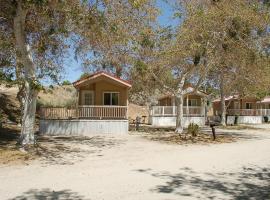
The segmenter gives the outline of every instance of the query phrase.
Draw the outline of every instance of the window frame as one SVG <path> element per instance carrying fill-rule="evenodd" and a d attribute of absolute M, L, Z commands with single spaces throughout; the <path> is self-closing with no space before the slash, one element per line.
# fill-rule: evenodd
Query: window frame
<path fill-rule="evenodd" d="M 245 109 L 249 110 L 253 109 L 252 106 L 253 103 L 251 102 L 245 102 Z M 250 104 L 250 108 L 247 108 L 247 104 Z"/>
<path fill-rule="evenodd" d="M 190 107 L 199 107 L 198 104 L 199 106 L 199 102 L 198 99 L 188 99 L 188 106 Z M 192 102 L 196 102 L 196 104 L 194 105 L 192 105 Z M 189 103 L 190 101 L 190 105 Z"/>
<path fill-rule="evenodd" d="M 95 105 L 95 94 L 93 90 L 82 90 L 82 94 L 81 92 L 82 96 L 82 100 L 80 101 L 82 101 L 82 105 L 88 106 Z M 89 92 L 92 96 L 92 104 L 85 104 L 85 94 L 89 94 Z"/>
<path fill-rule="evenodd" d="M 119 106 L 120 96 L 120 92 L 112 91 L 104 91 L 103 93 L 103 105 L 106 106 Z M 104 96 L 107 92 L 108 93 L 110 94 L 110 105 L 105 105 L 105 101 L 104 100 L 105 100 Z M 118 98 L 118 100 L 117 105 L 112 105 L 112 94 L 117 94 Z"/>

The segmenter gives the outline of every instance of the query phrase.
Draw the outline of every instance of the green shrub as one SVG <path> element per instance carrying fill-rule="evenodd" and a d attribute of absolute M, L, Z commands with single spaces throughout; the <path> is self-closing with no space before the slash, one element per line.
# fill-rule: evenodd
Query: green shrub
<path fill-rule="evenodd" d="M 198 124 L 190 123 L 188 127 L 187 133 L 193 135 L 191 136 L 196 137 L 199 133 L 200 129 Z"/>
<path fill-rule="evenodd" d="M 64 80 L 62 83 L 62 85 L 71 85 L 71 82 L 67 80 Z"/>

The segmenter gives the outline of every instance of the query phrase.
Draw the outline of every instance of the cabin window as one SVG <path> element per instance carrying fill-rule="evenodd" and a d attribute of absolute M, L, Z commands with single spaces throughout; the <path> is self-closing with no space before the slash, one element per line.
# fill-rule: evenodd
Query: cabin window
<path fill-rule="evenodd" d="M 117 92 L 104 92 L 103 97 L 104 105 L 119 105 L 119 93 Z"/>
<path fill-rule="evenodd" d="M 188 106 L 198 106 L 199 104 L 197 99 L 189 99 L 188 102 Z"/>
<path fill-rule="evenodd" d="M 94 105 L 94 95 L 93 91 L 84 91 L 82 92 L 83 96 L 83 105 Z"/>
<path fill-rule="evenodd" d="M 234 109 L 240 109 L 240 103 L 238 102 L 234 102 Z"/>
<path fill-rule="evenodd" d="M 246 109 L 252 109 L 252 103 L 246 103 Z"/>

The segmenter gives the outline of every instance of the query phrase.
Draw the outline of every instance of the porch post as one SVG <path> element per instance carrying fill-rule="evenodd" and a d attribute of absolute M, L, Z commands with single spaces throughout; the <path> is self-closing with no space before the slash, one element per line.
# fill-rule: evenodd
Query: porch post
<path fill-rule="evenodd" d="M 189 95 L 187 95 L 186 100 L 186 114 L 188 117 L 189 113 Z"/>
<path fill-rule="evenodd" d="M 162 106 L 162 116 L 164 116 L 164 106 Z"/>
<path fill-rule="evenodd" d="M 204 96 L 203 98 L 201 98 L 202 105 L 201 106 L 202 109 L 201 114 L 202 115 L 206 118 L 207 116 L 207 112 L 206 99 Z"/>
<path fill-rule="evenodd" d="M 77 98 L 76 103 L 76 109 L 75 107 L 76 111 L 75 110 L 76 114 L 76 117 L 78 120 L 79 116 L 79 109 L 78 111 L 79 106 L 79 102 L 80 98 L 79 97 L 79 92 L 77 88 L 76 90 L 76 100 Z"/>
<path fill-rule="evenodd" d="M 175 97 L 173 97 L 171 98 L 173 109 L 173 116 L 174 116 L 176 112 L 175 111 Z"/>
<path fill-rule="evenodd" d="M 129 108 L 128 110 L 129 102 L 127 97 L 126 108 L 126 119 L 128 119 L 128 114 Z"/>
<path fill-rule="evenodd" d="M 264 115 L 263 112 L 263 107 L 261 102 L 260 104 L 261 111 L 260 115 L 263 116 Z"/>

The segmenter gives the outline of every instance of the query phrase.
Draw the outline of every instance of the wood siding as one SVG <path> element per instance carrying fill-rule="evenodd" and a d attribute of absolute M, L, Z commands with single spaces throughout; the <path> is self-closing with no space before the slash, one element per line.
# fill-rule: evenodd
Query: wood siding
<path fill-rule="evenodd" d="M 85 91 L 89 90 L 94 91 L 94 105 L 104 105 L 103 102 L 103 93 L 106 92 L 118 92 L 119 94 L 119 106 L 127 106 L 128 104 L 128 88 L 121 86 L 103 78 L 103 79 L 98 80 L 97 82 L 86 84 L 85 85 L 80 87 L 79 90 L 79 105 L 83 105 L 82 96 L 82 91 L 87 90 Z"/>

